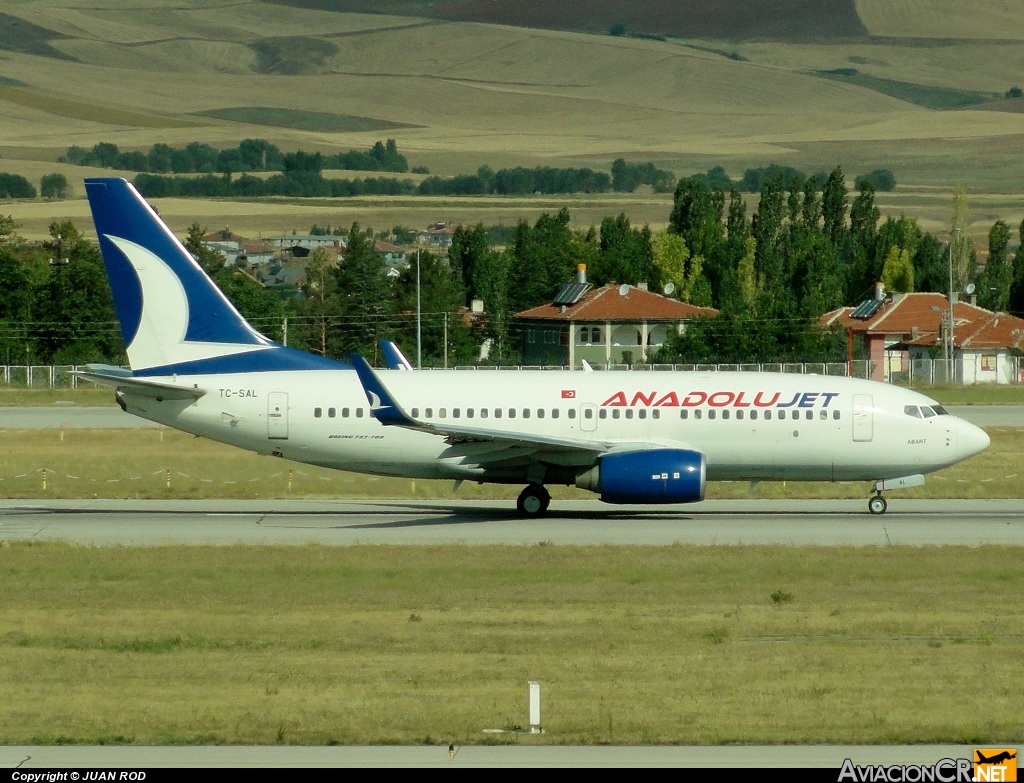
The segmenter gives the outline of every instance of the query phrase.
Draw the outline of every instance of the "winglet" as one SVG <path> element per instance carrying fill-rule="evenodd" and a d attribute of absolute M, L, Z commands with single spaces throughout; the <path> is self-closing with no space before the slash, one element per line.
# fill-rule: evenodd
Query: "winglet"
<path fill-rule="evenodd" d="M 419 428 L 422 426 L 408 415 L 395 400 L 363 357 L 357 353 L 351 353 L 350 359 L 359 379 L 370 406 L 371 415 L 385 425 L 394 425 Z"/>
<path fill-rule="evenodd" d="M 380 339 L 379 343 L 383 353 L 389 369 L 394 370 L 412 370 L 413 368 L 411 364 L 394 342 L 390 340 Z"/>

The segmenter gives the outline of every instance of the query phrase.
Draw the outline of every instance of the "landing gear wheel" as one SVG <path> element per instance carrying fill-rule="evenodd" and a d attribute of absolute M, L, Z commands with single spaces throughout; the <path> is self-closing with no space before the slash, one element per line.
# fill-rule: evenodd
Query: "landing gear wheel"
<path fill-rule="evenodd" d="M 531 484 L 521 492 L 517 500 L 517 514 L 522 517 L 538 517 L 545 514 L 550 503 L 550 495 L 542 485 Z"/>
<path fill-rule="evenodd" d="M 887 502 L 883 496 L 879 494 L 869 499 L 868 508 L 870 513 L 874 515 L 884 514 L 887 509 Z"/>

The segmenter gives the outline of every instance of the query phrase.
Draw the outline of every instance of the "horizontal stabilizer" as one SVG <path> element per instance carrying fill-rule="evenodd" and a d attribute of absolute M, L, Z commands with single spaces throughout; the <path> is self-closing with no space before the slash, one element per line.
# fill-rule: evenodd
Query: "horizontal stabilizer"
<path fill-rule="evenodd" d="M 188 386 L 157 382 L 132 376 L 130 371 L 106 365 L 88 365 L 88 369 L 71 372 L 75 376 L 103 386 L 159 400 L 195 400 L 205 395 L 208 391 L 195 385 Z"/>

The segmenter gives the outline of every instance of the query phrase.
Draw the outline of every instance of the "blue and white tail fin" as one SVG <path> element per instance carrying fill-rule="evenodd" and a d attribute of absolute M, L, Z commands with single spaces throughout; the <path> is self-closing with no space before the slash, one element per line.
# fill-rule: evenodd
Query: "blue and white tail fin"
<path fill-rule="evenodd" d="M 133 186 L 122 178 L 92 178 L 84 180 L 131 367 L 135 375 L 201 374 L 349 367 L 333 361 L 281 347 L 258 332 L 244 319 Z"/>

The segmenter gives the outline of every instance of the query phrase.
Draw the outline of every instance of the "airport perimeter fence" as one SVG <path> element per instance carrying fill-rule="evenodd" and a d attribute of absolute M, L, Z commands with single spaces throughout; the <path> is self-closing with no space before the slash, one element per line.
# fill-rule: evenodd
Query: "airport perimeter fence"
<path fill-rule="evenodd" d="M 951 378 L 948 360 L 918 359 L 910 361 L 887 361 L 883 367 L 885 381 L 901 385 L 930 385 L 986 383 L 1024 383 L 1024 364 L 1019 357 L 1001 357 L 990 366 L 980 357 L 966 357 L 955 365 L 955 378 Z M 846 362 L 829 362 L 734 364 L 639 364 L 632 367 L 624 364 L 595 365 L 593 369 L 600 371 L 606 370 L 716 372 L 774 372 L 852 377 L 870 380 L 876 367 L 872 361 L 854 359 L 850 373 Z M 3 385 L 14 388 L 45 389 L 95 387 L 92 383 L 82 380 L 72 373 L 80 367 L 68 365 L 0 365 Z M 527 366 L 466 365 L 453 368 L 461 370 L 566 370 L 571 368 L 561 365 Z"/>

